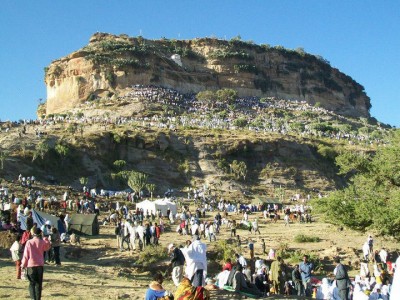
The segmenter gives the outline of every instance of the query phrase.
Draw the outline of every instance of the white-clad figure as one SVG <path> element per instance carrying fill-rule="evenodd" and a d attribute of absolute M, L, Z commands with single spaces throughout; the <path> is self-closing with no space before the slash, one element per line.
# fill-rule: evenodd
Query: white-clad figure
<path fill-rule="evenodd" d="M 400 256 L 399 256 L 396 261 L 395 270 L 390 295 L 390 299 L 400 299 Z"/>

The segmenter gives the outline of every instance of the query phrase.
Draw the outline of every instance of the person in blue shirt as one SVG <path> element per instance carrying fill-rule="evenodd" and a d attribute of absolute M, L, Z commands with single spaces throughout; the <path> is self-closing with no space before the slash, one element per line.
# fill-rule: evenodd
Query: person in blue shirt
<path fill-rule="evenodd" d="M 304 255 L 303 257 L 303 261 L 304 262 L 300 263 L 300 270 L 302 281 L 304 287 L 305 295 L 307 296 L 311 296 L 311 286 L 310 282 L 311 278 L 311 274 L 313 273 L 313 265 L 312 263 L 308 261 L 308 255 Z"/>
<path fill-rule="evenodd" d="M 150 283 L 145 295 L 145 300 L 156 300 L 160 297 L 165 297 L 168 293 L 162 286 L 163 281 L 163 277 L 160 273 L 156 273 L 153 278 L 153 281 Z"/>

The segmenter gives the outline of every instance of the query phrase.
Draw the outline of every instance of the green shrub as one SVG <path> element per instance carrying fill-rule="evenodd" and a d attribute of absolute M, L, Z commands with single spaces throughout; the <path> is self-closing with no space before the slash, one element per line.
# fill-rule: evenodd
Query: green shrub
<path fill-rule="evenodd" d="M 234 69 L 235 73 L 240 73 L 245 72 L 249 73 L 258 74 L 258 70 L 256 66 L 255 65 L 247 64 L 236 64 L 235 66 L 234 64 Z"/>
<path fill-rule="evenodd" d="M 143 266 L 147 266 L 154 263 L 158 262 L 167 258 L 168 256 L 167 252 L 165 248 L 161 246 L 149 246 L 142 249 L 144 250 L 140 252 L 139 257 L 137 261 L 138 264 L 142 264 Z"/>
<path fill-rule="evenodd" d="M 319 144 L 317 150 L 320 155 L 326 159 L 327 159 L 331 161 L 335 161 L 335 160 L 338 155 L 338 153 L 332 147 Z"/>
<path fill-rule="evenodd" d="M 215 250 L 217 254 L 217 259 L 224 261 L 225 261 L 229 258 L 233 261 L 235 261 L 235 254 L 237 251 L 236 243 L 232 240 L 218 240 L 216 244 L 215 245 Z"/>
<path fill-rule="evenodd" d="M 178 169 L 181 173 L 188 174 L 190 170 L 190 161 L 187 159 L 186 159 L 178 165 Z"/>
<path fill-rule="evenodd" d="M 298 243 L 307 243 L 320 242 L 320 238 L 316 236 L 308 236 L 303 234 L 299 234 L 294 237 L 294 241 Z"/>
<path fill-rule="evenodd" d="M 235 119 L 233 123 L 233 125 L 237 127 L 242 128 L 246 127 L 248 125 L 248 121 L 246 119 L 242 118 L 237 118 L 239 119 Z"/>

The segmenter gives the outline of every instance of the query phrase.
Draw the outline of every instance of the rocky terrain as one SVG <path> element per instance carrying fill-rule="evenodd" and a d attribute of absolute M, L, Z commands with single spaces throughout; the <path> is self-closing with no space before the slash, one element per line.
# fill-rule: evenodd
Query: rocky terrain
<path fill-rule="evenodd" d="M 364 88 L 350 77 L 332 67 L 323 58 L 308 54 L 301 49 L 289 50 L 279 46 L 259 45 L 243 41 L 238 38 L 228 41 L 211 38 L 201 38 L 190 40 L 148 40 L 141 37 L 118 36 L 104 33 L 96 33 L 91 37 L 88 45 L 64 57 L 53 61 L 45 70 L 45 79 L 47 90 L 46 114 L 65 113 L 79 104 L 91 99 L 118 96 L 126 89 L 138 84 L 171 87 L 183 93 L 196 93 L 200 91 L 228 88 L 234 89 L 242 96 L 275 97 L 279 99 L 293 99 L 304 100 L 313 105 L 318 103 L 323 107 L 342 115 L 356 117 L 369 117 L 370 98 L 364 93 Z"/>

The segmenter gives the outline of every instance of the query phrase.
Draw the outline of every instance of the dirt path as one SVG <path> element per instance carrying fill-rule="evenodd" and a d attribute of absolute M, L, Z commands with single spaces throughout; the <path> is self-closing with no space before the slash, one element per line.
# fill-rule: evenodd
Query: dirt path
<path fill-rule="evenodd" d="M 154 269 L 140 272 L 134 267 L 137 256 L 135 253 L 121 252 L 117 250 L 112 227 L 102 226 L 99 237 L 81 237 L 82 247 L 64 246 L 61 252 L 62 266 L 46 265 L 45 269 L 43 291 L 43 299 L 143 299 L 147 287 Z M 360 254 L 362 245 L 368 235 L 348 230 L 339 231 L 335 226 L 329 224 L 316 222 L 311 224 L 292 224 L 288 227 L 284 227 L 283 220 L 276 223 L 263 223 L 260 212 L 256 215 L 251 215 L 250 218 L 259 217 L 261 234 L 251 235 L 246 230 L 238 230 L 238 234 L 242 237 L 244 254 L 248 259 L 249 255 L 245 239 L 250 235 L 255 242 L 255 255 L 262 256 L 260 238 L 264 238 L 267 248 L 277 249 L 286 243 L 289 248 L 317 255 L 327 263 L 323 272 L 329 274 L 331 267 L 328 262 L 336 255 L 340 255 L 345 263 L 355 265 Z M 15 279 L 15 269 L 10 257 L 9 251 L 3 250 L 0 257 L 0 298 L 9 299 L 29 299 L 28 286 L 28 281 Z M 183 243 L 189 236 L 180 236 L 172 230 L 162 235 L 160 243 L 166 248 L 171 241 L 177 244 Z M 375 238 L 375 248 L 380 249 L 384 244 L 390 252 L 399 251 L 399 245 L 394 241 Z M 321 241 L 314 243 L 294 243 L 293 239 L 298 233 L 320 237 Z M 229 237 L 229 228 L 223 227 L 216 239 L 225 239 Z M 164 283 L 164 287 L 173 292 L 175 289 L 169 276 Z M 232 299 L 225 294 L 214 294 L 214 299 Z M 213 250 L 215 244 L 205 241 L 209 250 Z M 353 268 L 349 274 L 353 275 L 357 272 L 357 268 Z M 234 215 L 230 216 L 238 218 Z"/>

